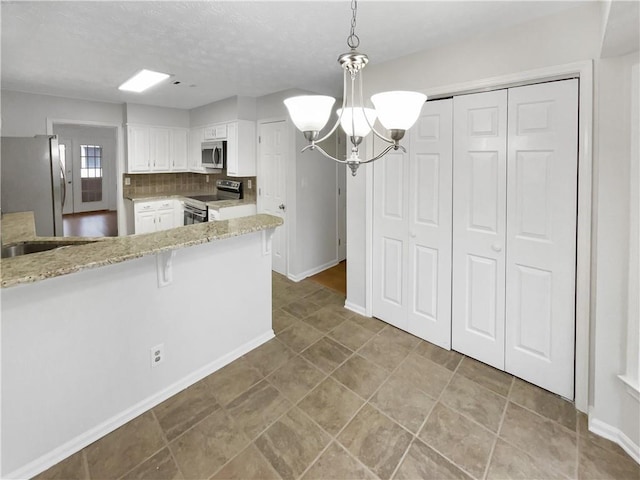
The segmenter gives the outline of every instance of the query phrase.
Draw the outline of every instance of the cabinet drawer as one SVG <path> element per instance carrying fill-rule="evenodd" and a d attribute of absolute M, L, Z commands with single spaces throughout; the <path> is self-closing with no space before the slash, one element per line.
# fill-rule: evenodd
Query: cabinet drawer
<path fill-rule="evenodd" d="M 153 211 L 156 209 L 155 202 L 147 202 L 143 203 L 136 203 L 134 208 L 135 212 L 138 212 Z"/>
<path fill-rule="evenodd" d="M 174 207 L 174 203 L 171 199 L 167 201 L 163 201 L 157 202 L 156 207 L 159 210 L 169 209 L 173 209 Z"/>

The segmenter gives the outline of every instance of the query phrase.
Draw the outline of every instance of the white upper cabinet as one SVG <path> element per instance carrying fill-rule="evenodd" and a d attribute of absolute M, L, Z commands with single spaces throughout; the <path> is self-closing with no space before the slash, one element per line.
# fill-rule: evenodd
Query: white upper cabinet
<path fill-rule="evenodd" d="M 188 140 L 189 132 L 185 129 L 172 129 L 171 134 L 171 171 L 188 171 Z"/>
<path fill-rule="evenodd" d="M 204 127 L 195 127 L 190 130 L 189 139 L 188 169 L 190 172 L 204 172 L 204 169 L 201 164 L 202 160 L 201 144 L 204 140 Z"/>
<path fill-rule="evenodd" d="M 180 128 L 161 127 L 142 125 L 128 125 L 127 130 L 127 173 L 134 173 L 187 171 L 188 163 L 188 130 Z"/>
<path fill-rule="evenodd" d="M 145 172 L 149 171 L 149 131 L 148 127 L 129 126 L 127 129 L 127 150 L 128 166 L 127 171 L 130 173 Z"/>
<path fill-rule="evenodd" d="M 228 132 L 227 129 L 227 124 L 220 124 L 204 127 L 203 136 L 204 134 L 204 140 L 223 140 L 227 139 Z"/>
<path fill-rule="evenodd" d="M 239 120 L 238 121 L 227 124 L 227 150 L 226 167 L 228 176 L 237 177 L 256 176 L 256 137 L 255 122 L 251 121 Z"/>
<path fill-rule="evenodd" d="M 151 171 L 158 171 L 165 172 L 170 170 L 170 128 L 164 128 L 150 127 L 149 132 L 150 146 L 149 150 L 150 168 Z"/>

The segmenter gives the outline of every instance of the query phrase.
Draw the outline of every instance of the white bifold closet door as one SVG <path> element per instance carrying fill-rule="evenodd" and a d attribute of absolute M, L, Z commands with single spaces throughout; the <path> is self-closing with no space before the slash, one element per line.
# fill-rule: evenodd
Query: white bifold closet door
<path fill-rule="evenodd" d="M 454 101 L 454 142 L 452 342 L 455 349 L 572 400 L 574 392 L 575 277 L 577 197 L 577 80 L 567 80 L 457 97 Z"/>
<path fill-rule="evenodd" d="M 452 100 L 447 99 L 426 103 L 416 124 L 408 133 L 404 143 L 407 147 L 407 154 L 400 151 L 391 152 L 374 164 L 373 298 L 372 303 L 374 316 L 444 348 L 451 347 L 451 278 Z"/>

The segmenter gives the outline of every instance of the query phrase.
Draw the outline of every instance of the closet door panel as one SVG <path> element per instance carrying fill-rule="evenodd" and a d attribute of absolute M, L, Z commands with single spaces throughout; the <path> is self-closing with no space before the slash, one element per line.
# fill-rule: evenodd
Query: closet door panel
<path fill-rule="evenodd" d="M 454 349 L 497 368 L 504 369 L 505 293 L 505 253 L 507 90 L 498 91 L 454 97 L 453 203 L 452 345 Z"/>
<path fill-rule="evenodd" d="M 508 174 L 507 193 L 506 336 L 506 370 L 522 378 L 568 398 L 573 399 L 574 365 L 576 230 L 577 208 L 577 158 L 578 80 L 567 80 L 509 89 Z"/>
<path fill-rule="evenodd" d="M 410 157 L 408 189 L 409 193 L 408 243 L 409 247 L 408 271 L 408 331 L 422 338 L 447 349 L 451 348 L 451 259 L 452 175 L 452 99 L 446 99 L 426 103 L 416 124 L 410 132 L 409 147 Z"/>
<path fill-rule="evenodd" d="M 374 231 L 373 254 L 373 290 L 372 309 L 375 316 L 393 325 L 406 330 L 407 290 L 408 235 L 407 231 L 408 219 L 408 190 L 406 186 L 408 179 L 408 155 L 399 150 L 388 154 L 374 164 Z M 376 151 L 381 148 L 374 143 Z"/>

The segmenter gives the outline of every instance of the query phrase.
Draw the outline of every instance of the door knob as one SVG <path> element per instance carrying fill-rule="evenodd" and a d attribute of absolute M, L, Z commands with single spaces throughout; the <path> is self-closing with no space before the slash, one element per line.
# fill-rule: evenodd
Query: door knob
<path fill-rule="evenodd" d="M 411 238 L 415 238 L 416 237 L 416 233 L 414 232 L 410 232 L 410 236 Z"/>
<path fill-rule="evenodd" d="M 493 243 L 491 247 L 495 252 L 499 252 L 502 251 L 502 245 L 498 243 Z"/>
<path fill-rule="evenodd" d="M 284 211 L 285 210 L 285 206 L 284 204 L 280 204 L 278 207 L 279 209 Z"/>

